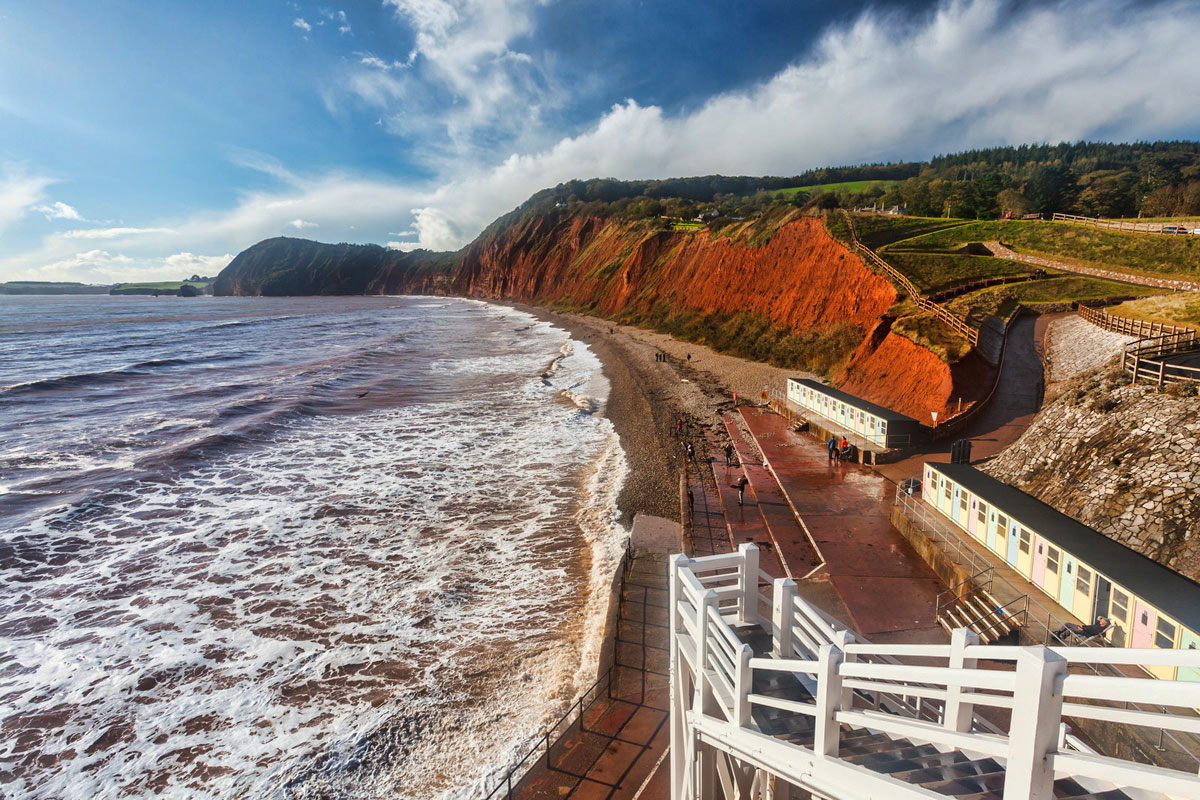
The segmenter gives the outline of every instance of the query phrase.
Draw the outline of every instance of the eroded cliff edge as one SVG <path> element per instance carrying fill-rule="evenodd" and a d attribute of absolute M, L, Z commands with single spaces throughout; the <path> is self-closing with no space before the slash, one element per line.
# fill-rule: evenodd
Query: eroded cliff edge
<path fill-rule="evenodd" d="M 580 311 L 668 330 L 684 329 L 686 338 L 735 350 L 744 346 L 825 374 L 858 395 L 924 420 L 931 410 L 943 410 L 955 392 L 952 368 L 928 350 L 892 332 L 887 311 L 898 300 L 894 287 L 829 235 L 820 219 L 794 213 L 714 230 L 671 232 L 650 221 L 553 212 L 510 216 L 497 222 L 459 253 L 400 252 L 374 246 L 322 244 L 287 238 L 266 240 L 241 253 L 219 276 L 214 291 L 226 295 L 341 294 L 440 294 L 521 302 Z"/>

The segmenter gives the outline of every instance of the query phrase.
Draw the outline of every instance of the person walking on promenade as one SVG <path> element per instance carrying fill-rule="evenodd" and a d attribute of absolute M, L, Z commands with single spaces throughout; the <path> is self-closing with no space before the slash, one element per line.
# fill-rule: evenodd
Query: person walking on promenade
<path fill-rule="evenodd" d="M 834 461 L 836 457 L 836 450 L 837 446 L 835 437 L 831 435 L 827 443 L 828 454 L 828 458 L 830 462 Z"/>
<path fill-rule="evenodd" d="M 745 489 L 748 483 L 748 479 L 744 473 L 743 474 L 737 483 L 739 507 L 740 506 L 744 505 L 744 495 Z"/>
<path fill-rule="evenodd" d="M 732 466 L 732 457 L 734 450 L 732 443 L 728 443 L 724 449 L 725 461 L 726 467 Z"/>

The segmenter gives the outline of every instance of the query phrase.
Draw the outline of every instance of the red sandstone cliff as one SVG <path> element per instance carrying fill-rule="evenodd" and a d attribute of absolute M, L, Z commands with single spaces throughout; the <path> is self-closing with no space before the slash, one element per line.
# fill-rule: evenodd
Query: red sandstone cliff
<path fill-rule="evenodd" d="M 889 323 L 880 320 L 897 298 L 895 288 L 829 235 L 820 219 L 797 215 L 775 230 L 768 242 L 756 247 L 703 230 L 693 233 L 670 233 L 626 221 L 565 215 L 557 220 L 543 216 L 487 234 L 468 247 L 450 288 L 453 294 L 539 303 L 563 303 L 609 317 L 628 311 L 648 311 L 664 301 L 674 309 L 723 313 L 752 312 L 766 318 L 773 324 L 802 332 L 850 321 L 861 329 L 864 340 L 836 384 L 851 392 L 925 421 L 930 410 L 944 408 L 954 390 L 951 369 L 933 353 L 887 330 Z"/>

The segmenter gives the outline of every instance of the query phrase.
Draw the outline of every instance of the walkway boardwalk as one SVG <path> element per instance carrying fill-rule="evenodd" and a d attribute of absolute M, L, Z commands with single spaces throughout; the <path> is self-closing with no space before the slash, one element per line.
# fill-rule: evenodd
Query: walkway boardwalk
<path fill-rule="evenodd" d="M 941 643 L 948 638 L 935 619 L 936 597 L 945 586 L 890 522 L 895 487 L 870 468 L 854 464 L 829 462 L 825 447 L 808 436 L 790 431 L 786 420 L 772 411 L 756 408 L 741 408 L 742 417 L 761 448 L 781 488 L 802 519 L 823 558 L 831 582 L 851 618 L 845 621 L 860 633 L 881 642 Z"/>

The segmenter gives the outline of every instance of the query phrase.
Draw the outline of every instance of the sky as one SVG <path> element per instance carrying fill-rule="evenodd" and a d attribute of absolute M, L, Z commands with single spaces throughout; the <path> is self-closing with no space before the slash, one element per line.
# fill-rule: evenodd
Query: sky
<path fill-rule="evenodd" d="M 1200 139 L 1200 2 L 944 0 L 940 2 L 761 0 L 349 0 L 338 2 L 267 0 L 37 0 L 0 0 L 0 280 L 136 281 L 217 274 L 238 252 L 267 237 L 288 236 L 439 250 L 457 249 L 536 191 L 575 177 L 658 178 L 708 174 L 793 175 L 813 167 L 927 158 L 972 147 L 1073 140 Z"/>

